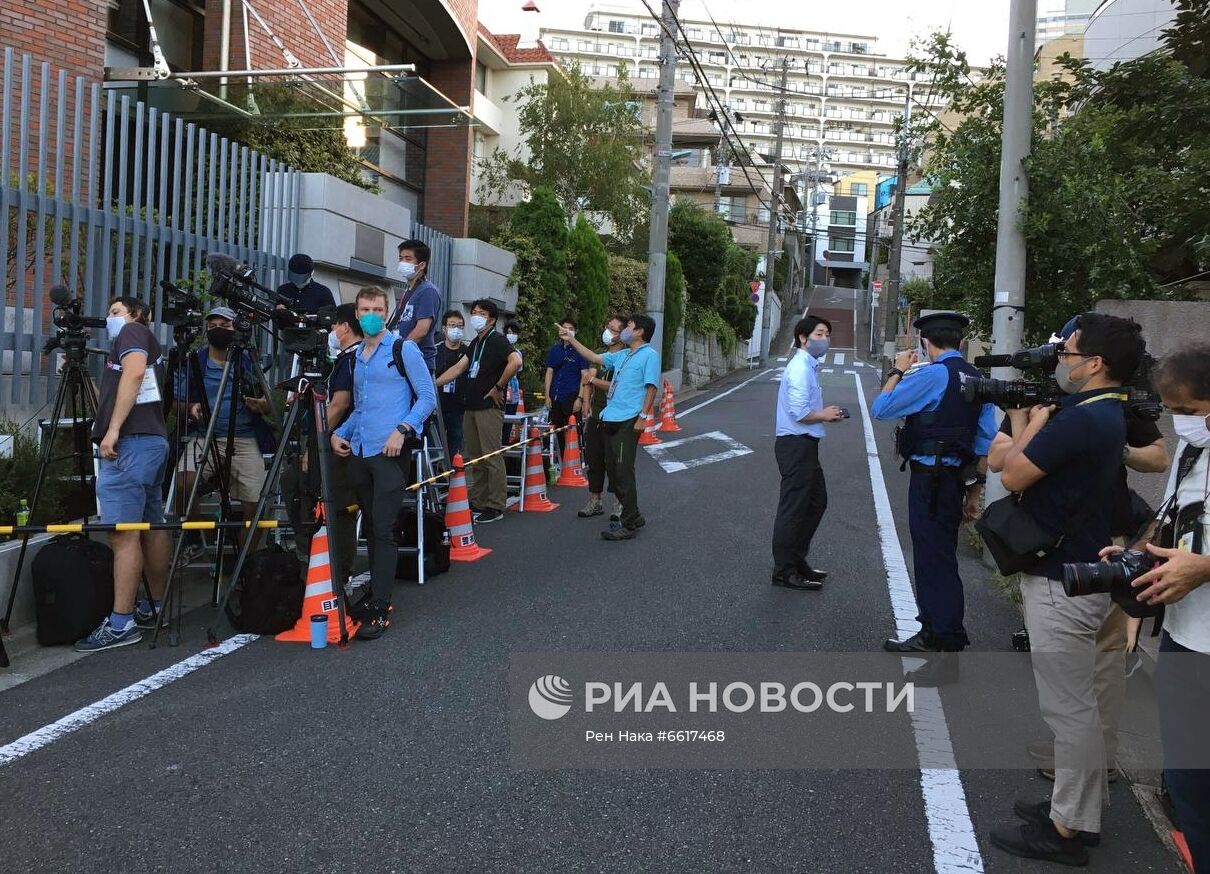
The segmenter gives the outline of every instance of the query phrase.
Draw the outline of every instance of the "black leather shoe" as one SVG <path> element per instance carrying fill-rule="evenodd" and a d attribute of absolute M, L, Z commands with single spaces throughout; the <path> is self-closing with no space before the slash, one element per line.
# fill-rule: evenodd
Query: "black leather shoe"
<path fill-rule="evenodd" d="M 902 642 L 894 638 L 885 640 L 883 646 L 884 650 L 890 652 L 908 653 L 927 652 L 941 652 L 941 646 L 939 642 L 931 632 L 923 629 Z"/>
<path fill-rule="evenodd" d="M 1051 804 L 1049 799 L 1036 803 L 1019 800 L 1014 803 L 1013 812 L 1025 822 L 1039 824 L 1053 824 L 1051 817 Z M 1086 847 L 1092 847 L 1099 846 L 1101 837 L 1099 833 L 1081 831 L 1077 831 L 1077 839 Z"/>
<path fill-rule="evenodd" d="M 959 662 L 957 652 L 943 652 L 928 655 L 925 665 L 907 673 L 905 679 L 916 686 L 924 688 L 933 688 L 958 682 L 959 678 Z"/>
<path fill-rule="evenodd" d="M 823 583 L 829 574 L 825 571 L 814 569 L 805 561 L 798 565 L 797 570 L 798 575 L 807 580 L 815 582 Z"/>
<path fill-rule="evenodd" d="M 1049 821 L 1043 824 L 1027 823 L 990 831 L 990 842 L 995 846 L 1015 856 L 1059 863 L 1075 867 L 1087 866 L 1089 859 L 1088 850 L 1078 838 L 1063 838 Z"/>
<path fill-rule="evenodd" d="M 788 572 L 776 573 L 772 577 L 772 585 L 777 586 L 806 591 L 816 591 L 822 589 L 822 582 L 810 580 L 800 576 L 797 572 L 789 571 Z"/>

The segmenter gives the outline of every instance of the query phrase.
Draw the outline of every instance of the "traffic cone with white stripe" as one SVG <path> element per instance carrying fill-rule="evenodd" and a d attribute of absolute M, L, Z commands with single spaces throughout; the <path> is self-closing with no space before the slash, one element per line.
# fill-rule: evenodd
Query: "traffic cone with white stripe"
<path fill-rule="evenodd" d="M 666 379 L 664 382 L 664 393 L 661 414 L 660 431 L 669 433 L 682 431 L 682 429 L 676 421 L 676 417 L 673 393 L 671 384 Z"/>
<path fill-rule="evenodd" d="M 647 414 L 645 422 L 645 428 L 638 441 L 638 445 L 655 445 L 663 443 L 655 434 L 659 429 L 659 421 L 655 418 L 653 410 Z"/>
<path fill-rule="evenodd" d="M 565 451 L 563 457 L 560 475 L 554 484 L 558 486 L 577 487 L 588 487 L 588 481 L 583 475 L 582 457 L 579 442 L 576 416 L 569 417 Z"/>
<path fill-rule="evenodd" d="M 510 437 L 510 443 L 515 444 L 521 440 L 521 421 L 513 423 L 513 428 Z M 516 415 L 521 415 L 526 412 L 524 400 L 524 394 L 523 390 L 519 390 L 518 405 L 516 411 Z"/>
<path fill-rule="evenodd" d="M 509 510 L 520 510 L 523 505 L 524 512 L 549 512 L 557 509 L 559 505 L 548 501 L 546 494 L 546 479 L 543 466 L 542 440 L 536 427 L 531 427 L 526 456 L 526 464 L 522 498 L 521 502 L 512 505 Z"/>
<path fill-rule="evenodd" d="M 478 546 L 475 540 L 462 454 L 455 454 L 452 463 L 455 473 L 451 481 L 447 499 L 445 525 L 449 533 L 451 543 L 450 556 L 451 561 L 473 562 L 489 554 L 493 550 Z"/>
<path fill-rule="evenodd" d="M 333 586 L 333 579 L 328 550 L 328 529 L 324 523 L 313 537 L 306 581 L 306 586 L 301 615 L 293 628 L 277 635 L 275 640 L 287 642 L 311 642 L 311 616 L 321 614 L 328 614 L 327 639 L 329 643 L 340 643 L 341 633 L 337 599 Z M 361 625 L 345 612 L 345 626 L 350 640 Z"/>

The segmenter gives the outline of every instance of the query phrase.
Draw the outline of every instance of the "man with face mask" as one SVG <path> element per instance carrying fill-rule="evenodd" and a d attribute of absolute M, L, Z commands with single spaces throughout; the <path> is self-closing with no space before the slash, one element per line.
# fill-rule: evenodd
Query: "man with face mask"
<path fill-rule="evenodd" d="M 277 289 L 279 294 L 294 301 L 290 308 L 297 312 L 310 315 L 316 315 L 321 307 L 336 305 L 331 288 L 313 280 L 314 263 L 311 257 L 301 252 L 292 256 L 288 262 L 287 273 L 288 281 Z"/>
<path fill-rule="evenodd" d="M 399 246 L 398 276 L 402 280 L 404 287 L 396 307 L 387 321 L 387 328 L 406 340 L 413 340 L 419 347 L 431 372 L 436 368 L 437 346 L 435 336 L 438 318 L 443 306 L 443 297 L 436 285 L 429 280 L 427 274 L 431 253 L 429 246 L 419 240 L 404 240 Z"/>
<path fill-rule="evenodd" d="M 466 379 L 462 376 L 441 386 L 438 395 L 451 457 L 463 450 L 463 419 L 464 415 Z M 464 343 L 465 320 L 458 310 L 449 310 L 442 317 L 444 340 L 437 348 L 436 373 L 443 373 L 466 356 L 466 347 Z"/>
<path fill-rule="evenodd" d="M 178 415 L 186 415 L 191 439 L 182 452 L 183 468 L 178 480 L 178 493 L 187 497 L 199 468 L 204 479 L 215 476 L 212 453 L 203 458 L 204 435 L 208 424 L 206 409 L 216 420 L 214 438 L 221 464 L 228 466 L 228 486 L 231 499 L 241 502 L 245 518 L 252 518 L 266 475 L 264 455 L 275 452 L 276 440 L 271 428 L 262 417 L 272 410 L 261 386 L 256 384 L 251 355 L 246 349 L 242 354 L 240 396 L 232 404 L 232 396 L 236 388 L 234 367 L 227 381 L 222 398 L 217 395 L 234 333 L 235 312 L 226 306 L 217 306 L 206 315 L 207 344 L 196 350 L 197 371 L 202 377 L 202 385 L 190 379 L 186 396 L 184 374 L 177 374 Z M 231 456 L 227 456 L 232 408 L 235 414 Z M 190 518 L 198 518 L 199 509 L 195 507 Z M 208 407 L 202 404 L 203 389 Z"/>
<path fill-rule="evenodd" d="M 1206 714 L 1210 712 L 1210 584 L 1210 463 L 1210 344 L 1189 346 L 1164 359 L 1153 377 L 1165 407 L 1172 413 L 1174 429 L 1180 441 L 1161 506 L 1164 510 L 1160 531 L 1133 546 L 1148 551 L 1160 564 L 1132 582 L 1140 602 L 1166 605 L 1159 656 L 1154 678 L 1165 758 L 1165 782 L 1175 808 L 1176 824 L 1183 833 L 1196 871 L 1210 871 L 1210 769 L 1192 767 L 1205 763 Z M 1117 546 L 1102 549 L 1103 557 L 1120 550 Z"/>
<path fill-rule="evenodd" d="M 820 359 L 829 350 L 831 322 L 809 314 L 796 324 L 794 331 L 796 352 L 786 367 L 779 388 L 776 412 L 775 455 L 781 477 L 779 503 L 773 531 L 773 585 L 802 590 L 819 590 L 827 573 L 811 567 L 807 560 L 811 542 L 826 509 L 827 497 L 824 476 L 819 459 L 819 443 L 825 434 L 824 424 L 842 421 L 844 416 L 840 408 L 834 405 L 825 407 L 817 373 Z"/>
<path fill-rule="evenodd" d="M 111 348 L 102 377 L 92 438 L 98 445 L 100 457 L 96 488 L 101 523 L 141 522 L 164 523 L 161 488 L 169 446 L 163 411 L 164 371 L 161 346 L 147 325 L 149 311 L 145 302 L 131 296 L 112 299 L 105 322 Z M 157 607 L 164 591 L 171 549 L 167 531 L 115 531 L 109 536 L 113 552 L 114 595 L 112 612 L 86 637 L 74 644 L 77 651 L 92 652 L 135 644 L 141 640 L 140 625 L 150 628 L 155 616 L 148 601 L 135 605 L 140 579 L 145 575 Z"/>
<path fill-rule="evenodd" d="M 1108 796 L 1105 733 L 1097 691 L 1097 672 L 1114 663 L 1097 655 L 1097 636 L 1109 613 L 1111 599 L 1107 593 L 1068 598 L 1064 590 L 1062 564 L 1096 562 L 1100 549 L 1110 541 L 1113 501 L 1126 438 L 1122 384 L 1134 374 L 1145 350 L 1139 326 L 1130 320 L 1086 312 L 1060 354 L 1054 378 L 1066 395 L 1061 405 L 1008 410 L 1014 441 L 1001 460 L 1003 486 L 1020 494 L 1018 509 L 1056 541 L 1019 576 L 1025 619 L 1030 639 L 1033 669 L 1043 718 L 1054 735 L 1055 782 L 1049 802 L 1018 801 L 1013 811 L 1025 822 L 990 832 L 992 844 L 1014 855 L 1070 864 L 1087 864 L 1088 847 L 1099 843 L 1102 809 Z"/>
<path fill-rule="evenodd" d="M 898 433 L 897 450 L 911 471 L 909 490 L 909 525 L 913 551 L 915 591 L 921 630 L 906 640 L 890 639 L 883 644 L 886 651 L 910 653 L 940 653 L 910 677 L 918 685 L 938 685 L 958 679 L 955 654 L 970 643 L 964 627 L 964 597 L 957 559 L 957 537 L 962 520 L 977 514 L 975 496 L 982 486 L 988 449 L 996 431 L 994 406 L 968 403 L 961 394 L 962 376 L 980 376 L 979 371 L 965 361 L 959 350 L 969 319 L 958 313 L 933 313 L 914 321 L 928 363 L 918 362 L 917 352 L 899 353 L 878 398 L 870 405 L 873 417 L 884 420 L 906 417 L 905 423 Z"/>

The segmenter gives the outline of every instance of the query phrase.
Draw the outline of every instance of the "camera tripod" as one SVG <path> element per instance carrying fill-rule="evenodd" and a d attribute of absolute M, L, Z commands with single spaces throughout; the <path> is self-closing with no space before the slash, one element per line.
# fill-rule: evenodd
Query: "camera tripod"
<path fill-rule="evenodd" d="M 42 447 L 35 487 L 29 504 L 31 522 L 36 518 L 48 471 L 52 463 L 74 456 L 76 463 L 73 478 L 83 492 L 87 489 L 93 455 L 90 432 L 97 413 L 98 397 L 85 362 L 90 351 L 87 347 L 88 337 L 81 331 L 62 331 L 45 345 L 42 353 L 47 354 L 60 347 L 65 357 L 52 410 L 49 432 Z M 22 534 L 22 541 L 9 591 L 6 609 L 0 624 L 0 632 L 8 633 L 31 534 Z M 60 427 L 69 420 L 73 436 L 73 456 L 52 456 Z M 0 667 L 9 667 L 7 654 L 0 638 Z M 70 418 L 64 420 L 65 411 Z"/>
<path fill-rule="evenodd" d="M 218 414 L 210 406 L 198 353 L 190 350 L 189 331 L 178 329 L 175 333 L 177 344 L 172 354 L 176 372 L 183 372 L 184 398 L 176 398 L 178 411 L 178 436 L 186 430 L 181 418 L 187 419 L 191 400 L 190 384 L 196 385 L 203 419 L 207 424 L 201 446 L 196 450 L 189 444 L 184 451 L 194 453 L 194 474 L 188 498 L 181 507 L 179 495 L 174 495 L 180 521 L 188 520 L 196 505 L 206 473 L 215 476 L 219 493 L 219 522 L 231 522 L 230 469 L 234 453 L 236 420 L 243 398 L 243 388 L 246 382 L 244 355 L 249 354 L 254 380 L 269 398 L 268 384 L 250 341 L 253 322 L 241 312 L 233 323 L 233 336 L 217 387 L 216 402 L 222 404 L 227 388 L 231 387 L 227 410 L 225 453 L 221 452 L 217 440 Z M 157 615 L 153 647 L 158 641 L 160 630 L 168 624 L 170 646 L 178 645 L 183 601 L 177 583 L 185 541 L 183 536 L 176 541 L 170 563 L 160 613 L 173 618 L 169 624 Z M 217 604 L 221 585 L 228 526 L 221 525 L 216 528 L 216 557 L 212 581 L 212 603 Z M 256 528 L 249 528 L 245 539 L 251 543 L 257 533 Z M 175 378 L 168 382 L 175 388 Z"/>

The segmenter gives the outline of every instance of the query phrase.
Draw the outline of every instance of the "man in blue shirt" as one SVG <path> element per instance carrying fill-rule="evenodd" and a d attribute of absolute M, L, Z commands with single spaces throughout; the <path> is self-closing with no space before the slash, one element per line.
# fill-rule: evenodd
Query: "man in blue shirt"
<path fill-rule="evenodd" d="M 1010 410 L 1013 444 L 996 462 L 1002 465 L 1002 484 L 1010 491 L 1021 493 L 1020 506 L 1057 544 L 1021 575 L 1021 595 L 1031 647 L 1033 668 L 1042 716 L 1054 734 L 1055 781 L 1049 802 L 1018 801 L 1013 810 L 1026 822 L 991 831 L 991 843 L 1014 855 L 1080 865 L 1087 863 L 1090 838 L 1100 834 L 1102 808 L 1107 799 L 1107 759 L 1096 673 L 1122 669 L 1120 660 L 1097 659 L 1097 635 L 1109 612 L 1111 600 L 1107 593 L 1067 597 L 1062 581 L 1062 564 L 1097 562 L 1101 547 L 1110 541 L 1112 513 L 1126 437 L 1122 384 L 1133 376 L 1145 350 L 1139 326 L 1132 321 L 1096 313 L 1084 313 L 1060 355 L 1054 378 L 1066 396 L 1057 411 L 1054 406 Z M 1062 660 L 1044 654 L 1064 653 Z"/>
<path fill-rule="evenodd" d="M 544 390 L 552 427 L 561 427 L 567 424 L 570 416 L 575 415 L 582 426 L 583 414 L 580 395 L 582 384 L 588 370 L 588 362 L 567 342 L 562 340 L 549 349 L 544 377 Z M 575 332 L 577 325 L 573 318 L 565 318 L 558 324 Z M 568 432 L 561 432 L 558 436 L 560 452 L 564 451 Z"/>
<path fill-rule="evenodd" d="M 819 590 L 827 573 L 813 568 L 807 562 L 810 545 L 827 506 L 826 484 L 819 460 L 819 442 L 824 436 L 824 423 L 841 421 L 845 416 L 838 406 L 824 406 L 817 373 L 820 359 L 829 349 L 831 323 L 819 316 L 808 315 L 795 325 L 794 334 L 797 351 L 785 369 L 778 392 L 776 423 L 775 456 L 781 476 L 779 503 L 773 531 L 773 585 L 802 590 Z"/>
<path fill-rule="evenodd" d="M 909 492 L 909 523 L 913 553 L 915 590 L 921 630 L 906 640 L 888 639 L 883 648 L 892 652 L 957 652 L 970 643 L 963 626 L 964 600 L 956 553 L 958 531 L 963 518 L 973 518 L 977 513 L 979 494 L 985 475 L 987 452 L 997 430 L 993 405 L 965 402 L 961 389 L 962 377 L 982 375 L 958 353 L 969 319 L 956 313 L 934 313 L 914 321 L 929 363 L 905 372 L 920 357 L 912 351 L 899 354 L 881 392 L 870 407 L 874 418 L 885 420 L 907 417 L 897 439 L 897 449 L 911 469 Z M 957 661 L 946 655 L 911 675 L 917 685 L 935 685 L 957 679 Z"/>
<path fill-rule="evenodd" d="M 387 328 L 405 339 L 414 341 L 420 349 L 430 372 L 435 370 L 437 353 L 435 335 L 439 317 L 444 305 L 442 293 L 426 276 L 431 254 L 430 248 L 423 241 L 411 239 L 399 243 L 399 256 L 398 273 L 404 284 L 404 291 L 394 311 L 386 323 Z"/>
<path fill-rule="evenodd" d="M 403 342 L 401 356 L 405 372 L 399 374 L 393 350 L 399 335 L 386 330 L 387 292 L 374 286 L 361 289 L 356 300 L 358 319 L 364 338 L 354 354 L 354 406 L 351 415 L 332 433 L 331 442 L 336 455 L 350 458 L 350 478 L 359 498 L 371 565 L 371 594 L 359 607 L 357 617 L 363 624 L 357 635 L 359 639 L 377 639 L 390 626 L 391 596 L 397 560 L 394 526 L 412 471 L 409 444 L 418 438 L 438 403 L 432 377 L 415 342 Z"/>
<path fill-rule="evenodd" d="M 613 541 L 633 539 L 646 522 L 639 511 L 634 470 L 638 439 L 644 429 L 646 417 L 652 413 L 661 376 L 660 354 L 648 343 L 655 330 L 654 320 L 644 313 L 630 316 L 620 338 L 627 348 L 619 351 L 600 354 L 586 347 L 575 339 L 574 329 L 558 324 L 559 338 L 566 341 L 588 362 L 611 369 L 613 374 L 606 405 L 601 415 L 605 467 L 611 490 L 622 506 L 620 527 L 601 532 L 602 539 Z"/>

